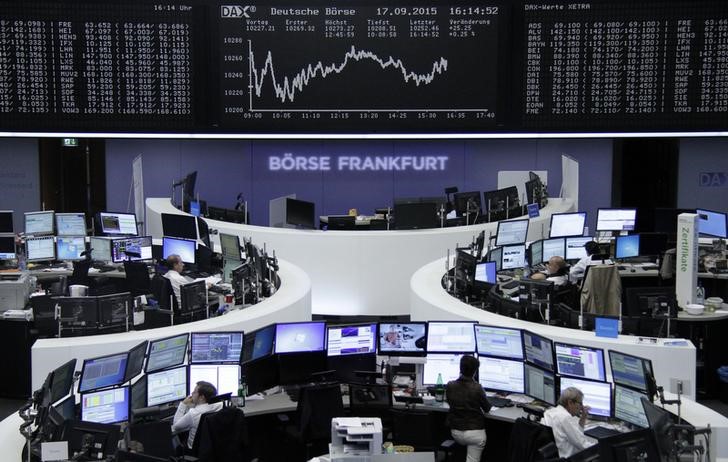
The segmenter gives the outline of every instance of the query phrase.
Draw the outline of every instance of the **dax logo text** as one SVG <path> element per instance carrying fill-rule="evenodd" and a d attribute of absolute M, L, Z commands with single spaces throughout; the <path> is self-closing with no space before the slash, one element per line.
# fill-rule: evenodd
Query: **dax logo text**
<path fill-rule="evenodd" d="M 221 5 L 221 18 L 249 18 L 250 6 L 232 5 Z"/>
<path fill-rule="evenodd" d="M 699 175 L 699 187 L 724 187 L 728 186 L 728 172 L 700 172 Z"/>

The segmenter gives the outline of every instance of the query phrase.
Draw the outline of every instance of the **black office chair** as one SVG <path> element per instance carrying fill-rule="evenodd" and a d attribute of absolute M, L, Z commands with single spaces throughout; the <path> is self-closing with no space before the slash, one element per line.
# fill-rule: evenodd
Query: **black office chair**
<path fill-rule="evenodd" d="M 174 450 L 172 444 L 172 439 L 171 428 L 169 422 L 163 421 L 156 421 L 139 424 L 133 424 L 128 427 L 129 436 L 129 440 L 138 442 L 142 445 L 144 455 L 157 458 L 160 460 L 167 460 L 174 455 Z"/>
<path fill-rule="evenodd" d="M 201 416 L 191 451 L 193 456 L 198 458 L 199 462 L 215 462 L 222 461 L 241 462 L 251 460 L 249 439 L 244 412 L 236 407 L 225 407 L 218 411 L 206 413 Z"/>
<path fill-rule="evenodd" d="M 514 423 L 508 447 L 509 462 L 528 462 L 558 460 L 558 451 L 555 444 L 553 433 L 551 428 L 532 420 L 522 417 L 517 419 Z"/>
<path fill-rule="evenodd" d="M 92 261 L 87 258 L 82 260 L 73 261 L 73 271 L 67 282 L 68 286 L 75 285 L 83 285 L 89 287 L 89 295 L 92 295 L 95 288 L 92 279 L 88 275 Z"/>
<path fill-rule="evenodd" d="M 145 315 L 155 316 L 151 314 L 156 311 L 165 316 L 169 316 L 169 325 L 174 325 L 175 312 L 179 311 L 177 301 L 172 289 L 171 282 L 166 278 L 158 274 L 151 279 L 151 291 L 158 304 L 159 309 L 151 311 L 145 311 Z"/>
<path fill-rule="evenodd" d="M 149 276 L 149 272 L 145 263 L 134 261 L 124 261 L 125 278 L 128 292 L 130 292 L 133 297 L 141 295 L 147 295 L 152 293 L 151 286 L 151 280 Z"/>
<path fill-rule="evenodd" d="M 389 411 L 392 407 L 392 393 L 389 384 L 372 384 L 348 383 L 349 391 L 350 415 L 357 417 L 377 417 L 381 419 L 383 435 L 387 435 L 391 430 L 392 426 L 391 419 L 391 415 Z"/>
<path fill-rule="evenodd" d="M 402 409 L 393 409 L 390 411 L 392 418 L 392 437 L 394 445 L 408 445 L 414 447 L 414 451 L 435 451 L 440 447 L 435 443 L 438 439 L 436 433 L 437 426 L 434 419 L 435 415 L 431 412 L 425 411 Z"/>
<path fill-rule="evenodd" d="M 41 295 L 30 298 L 30 302 L 33 314 L 33 320 L 34 328 L 37 330 L 39 337 L 55 337 L 58 332 L 58 324 L 55 318 L 55 302 L 51 297 L 51 295 Z"/>

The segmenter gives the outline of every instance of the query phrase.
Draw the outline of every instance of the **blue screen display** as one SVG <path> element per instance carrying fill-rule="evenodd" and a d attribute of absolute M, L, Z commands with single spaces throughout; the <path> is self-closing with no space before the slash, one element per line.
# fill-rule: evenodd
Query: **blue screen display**
<path fill-rule="evenodd" d="M 58 236 L 56 239 L 56 258 L 59 260 L 77 260 L 82 259 L 81 253 L 85 251 L 85 238 L 81 236 L 72 237 L 68 236 Z"/>
<path fill-rule="evenodd" d="M 183 262 L 192 264 L 195 263 L 195 259 L 196 241 L 176 238 L 163 237 L 163 258 L 165 259 L 172 255 L 179 255 Z"/>
<path fill-rule="evenodd" d="M 118 385 L 123 383 L 128 357 L 128 352 L 84 360 L 82 372 L 79 387 L 80 392 Z"/>
<path fill-rule="evenodd" d="M 476 265 L 475 277 L 475 281 L 483 282 L 492 284 L 496 283 L 496 262 L 485 262 Z"/>
<path fill-rule="evenodd" d="M 633 235 L 629 236 L 617 236 L 616 241 L 615 258 L 626 258 L 635 257 L 639 256 L 639 235 Z"/>
<path fill-rule="evenodd" d="M 721 238 L 727 238 L 727 221 L 726 214 L 701 209 L 697 209 L 696 212 L 698 215 L 698 233 Z"/>
<path fill-rule="evenodd" d="M 326 324 L 323 322 L 311 322 L 309 323 L 285 323 L 276 325 L 275 348 L 275 353 L 311 352 L 318 351 L 323 351 L 325 347 Z"/>

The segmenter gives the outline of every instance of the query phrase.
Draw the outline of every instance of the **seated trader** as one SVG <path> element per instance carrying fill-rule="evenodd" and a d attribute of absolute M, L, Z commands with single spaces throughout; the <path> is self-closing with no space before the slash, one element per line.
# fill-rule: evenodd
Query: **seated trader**
<path fill-rule="evenodd" d="M 181 307 L 181 303 L 180 286 L 194 281 L 195 280 L 181 274 L 184 269 L 184 263 L 179 255 L 173 254 L 166 259 L 166 263 L 169 269 L 164 276 L 165 277 L 170 280 L 173 291 L 179 306 Z"/>
<path fill-rule="evenodd" d="M 460 444 L 467 447 L 467 455 L 466 462 L 479 462 L 486 442 L 485 421 L 485 413 L 489 412 L 491 406 L 482 387 L 474 378 L 479 366 L 479 360 L 472 355 L 464 355 L 460 361 L 460 377 L 456 380 L 449 382 L 446 387 L 446 399 L 449 405 L 449 413 L 447 419 L 453 439 Z"/>
<path fill-rule="evenodd" d="M 198 381 L 191 395 L 184 399 L 179 405 L 173 419 L 172 432 L 176 434 L 181 432 L 188 431 L 187 446 L 191 449 L 193 444 L 195 435 L 199 424 L 201 415 L 205 413 L 220 410 L 223 403 L 208 404 L 209 400 L 217 394 L 216 388 L 211 383 L 203 381 Z"/>
<path fill-rule="evenodd" d="M 567 458 L 581 451 L 597 442 L 584 435 L 583 428 L 590 407 L 583 405 L 583 393 L 575 387 L 569 387 L 562 392 L 556 407 L 546 410 L 541 423 L 552 428 L 556 446 L 557 446 L 560 458 Z"/>
<path fill-rule="evenodd" d="M 579 260 L 576 264 L 571 267 L 569 274 L 569 279 L 575 283 L 584 277 L 587 267 L 591 265 L 593 255 L 600 253 L 599 245 L 594 241 L 590 241 L 583 245 L 587 255 Z"/>
<path fill-rule="evenodd" d="M 560 256 L 552 256 L 546 264 L 546 272 L 538 272 L 531 275 L 531 278 L 535 280 L 545 280 L 553 282 L 555 286 L 563 285 L 569 282 L 569 273 L 564 258 Z"/>

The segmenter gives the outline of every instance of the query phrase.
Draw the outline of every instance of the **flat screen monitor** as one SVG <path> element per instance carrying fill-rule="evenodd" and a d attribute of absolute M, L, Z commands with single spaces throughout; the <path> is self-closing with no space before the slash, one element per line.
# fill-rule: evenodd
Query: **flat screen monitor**
<path fill-rule="evenodd" d="M 436 228 L 440 226 L 440 222 L 437 214 L 439 210 L 437 202 L 417 202 L 415 203 L 395 203 L 394 208 L 394 221 L 395 229 L 402 230 L 423 229 Z"/>
<path fill-rule="evenodd" d="M 646 428 L 649 426 L 642 402 L 642 398 L 649 399 L 647 394 L 641 392 L 624 386 L 617 383 L 614 384 L 614 402 L 613 407 L 614 413 L 614 417 L 637 427 Z"/>
<path fill-rule="evenodd" d="M 71 395 L 54 405 L 53 407 L 60 415 L 64 420 L 69 420 L 76 419 L 76 413 L 75 396 Z"/>
<path fill-rule="evenodd" d="M 500 357 L 510 359 L 514 359 L 523 360 L 524 356 L 522 334 L 521 329 L 516 329 L 483 325 L 475 325 L 475 334 L 478 354 L 482 355 Z"/>
<path fill-rule="evenodd" d="M 81 394 L 81 421 L 110 424 L 116 423 L 125 422 L 129 419 L 130 400 L 129 386 Z"/>
<path fill-rule="evenodd" d="M 219 233 L 220 242 L 221 246 L 221 252 L 224 258 L 228 260 L 241 260 L 240 243 L 238 235 L 234 235 Z"/>
<path fill-rule="evenodd" d="M 427 350 L 428 353 L 472 353 L 476 351 L 476 345 L 474 329 L 475 322 L 443 321 L 428 321 Z"/>
<path fill-rule="evenodd" d="M 36 261 L 50 261 L 55 260 L 55 245 L 53 236 L 45 236 L 47 237 L 27 238 L 25 241 L 27 261 L 31 262 Z"/>
<path fill-rule="evenodd" d="M 264 391 L 280 384 L 278 362 L 278 356 L 274 355 L 268 355 L 246 363 L 242 367 L 242 373 L 245 375 L 248 388 L 248 394 L 255 394 Z"/>
<path fill-rule="evenodd" d="M 55 403 L 70 393 L 72 388 L 76 362 L 77 362 L 75 358 L 54 369 L 51 384 L 51 403 Z"/>
<path fill-rule="evenodd" d="M 523 331 L 524 352 L 525 360 L 533 364 L 546 369 L 550 371 L 554 371 L 554 366 L 553 343 L 550 339 L 541 336 L 528 331 Z"/>
<path fill-rule="evenodd" d="M 586 212 L 575 212 L 573 213 L 562 213 L 552 214 L 551 219 L 549 237 L 552 238 L 561 237 L 582 236 L 584 232 L 584 228 L 586 220 L 587 214 Z"/>
<path fill-rule="evenodd" d="M 62 318 L 70 318 L 75 325 L 96 330 L 98 319 L 98 305 L 96 297 L 58 297 L 57 302 L 60 308 L 60 314 Z"/>
<path fill-rule="evenodd" d="M 534 266 L 543 262 L 543 240 L 539 240 L 531 243 L 528 249 L 529 253 L 529 260 L 530 266 Z"/>
<path fill-rule="evenodd" d="M 290 198 L 286 198 L 286 224 L 295 227 L 305 229 L 315 229 L 315 203 Z"/>
<path fill-rule="evenodd" d="M 604 357 L 604 353 L 603 349 L 555 342 L 554 346 L 556 357 L 557 370 L 558 374 L 600 381 L 606 381 L 606 375 Z"/>
<path fill-rule="evenodd" d="M 612 386 L 609 382 L 594 381 L 562 376 L 559 379 L 560 387 L 559 394 L 569 387 L 573 387 L 581 390 L 584 395 L 583 402 L 584 405 L 590 407 L 589 415 L 607 418 L 612 417 Z"/>
<path fill-rule="evenodd" d="M 111 248 L 112 239 L 104 237 L 89 237 L 89 244 L 91 255 L 91 259 L 95 261 L 99 261 L 108 262 L 112 261 Z"/>
<path fill-rule="evenodd" d="M 369 354 L 376 353 L 376 330 L 377 326 L 374 322 L 370 324 L 342 326 L 329 326 L 327 334 L 327 356 L 342 356 L 358 354 Z"/>
<path fill-rule="evenodd" d="M 565 245 L 565 254 L 564 256 L 566 260 L 579 260 L 587 256 L 586 250 L 584 246 L 589 242 L 590 242 L 594 239 L 590 236 L 586 236 L 582 237 L 570 237 L 566 238 Z"/>
<path fill-rule="evenodd" d="M 637 209 L 604 209 L 598 208 L 596 228 L 597 231 L 633 231 L 635 228 Z"/>
<path fill-rule="evenodd" d="M 211 363 L 222 363 L 229 362 L 239 364 L 243 346 L 244 336 L 242 331 L 234 332 L 195 332 L 191 333 L 191 343 L 190 364 Z"/>
<path fill-rule="evenodd" d="M 163 236 L 173 237 L 192 240 L 197 240 L 198 236 L 196 218 L 191 215 L 170 214 L 162 213 L 161 215 Z"/>
<path fill-rule="evenodd" d="M 78 388 L 79 392 L 83 392 L 120 385 L 124 382 L 127 360 L 128 362 L 128 352 L 120 353 L 94 358 L 84 360 Z"/>
<path fill-rule="evenodd" d="M 542 263 L 548 262 L 551 258 L 555 256 L 564 257 L 565 253 L 565 238 L 555 238 L 551 239 L 547 239 L 543 240 Z"/>
<path fill-rule="evenodd" d="M 485 262 L 476 264 L 474 281 L 482 283 L 493 284 L 497 284 L 496 275 L 497 271 L 495 262 Z"/>
<path fill-rule="evenodd" d="M 525 374 L 524 387 L 525 389 L 524 394 L 533 398 L 554 406 L 557 400 L 556 391 L 555 375 L 551 372 L 527 363 L 524 366 Z"/>
<path fill-rule="evenodd" d="M 472 191 L 470 192 L 461 192 L 453 194 L 454 206 L 457 216 L 462 217 L 469 213 L 474 214 L 478 214 L 482 211 L 481 198 L 481 191 Z"/>
<path fill-rule="evenodd" d="M 480 356 L 479 381 L 482 387 L 489 391 L 503 392 L 508 393 L 524 393 L 525 389 L 524 378 L 524 365 L 523 361 L 483 356 Z"/>
<path fill-rule="evenodd" d="M 130 402 L 131 412 L 141 408 L 147 407 L 147 375 L 142 375 L 135 383 L 131 385 L 130 392 L 131 396 L 130 398 Z"/>
<path fill-rule="evenodd" d="M 13 212 L 12 210 L 0 210 L 0 234 L 7 233 L 14 233 Z"/>
<path fill-rule="evenodd" d="M 661 256 L 668 248 L 668 233 L 639 233 L 639 252 L 641 256 Z"/>
<path fill-rule="evenodd" d="M 640 390 L 644 392 L 648 392 L 648 379 L 647 360 L 642 358 L 611 350 L 608 351 L 613 383 L 626 386 Z"/>
<path fill-rule="evenodd" d="M 484 192 L 484 205 L 486 210 L 490 210 L 490 212 L 501 212 L 512 209 L 515 207 L 519 206 L 518 191 L 516 186 L 512 186 L 507 188 L 491 191 Z"/>
<path fill-rule="evenodd" d="M 144 361 L 146 357 L 146 353 L 148 348 L 148 341 L 145 340 L 128 351 L 129 352 L 125 375 L 124 382 L 128 382 L 138 375 L 143 371 Z"/>
<path fill-rule="evenodd" d="M 240 366 L 237 364 L 191 364 L 189 367 L 189 388 L 188 393 L 191 395 L 198 382 L 205 381 L 210 383 L 215 386 L 218 395 L 222 394 L 231 393 L 234 395 L 237 393 L 240 376 Z"/>
<path fill-rule="evenodd" d="M 148 358 L 146 368 L 147 373 L 180 365 L 184 363 L 185 355 L 187 351 L 188 339 L 189 335 L 186 333 L 175 336 L 156 340 L 150 342 Z"/>
<path fill-rule="evenodd" d="M 444 354 L 428 353 L 426 357 L 426 361 L 423 368 L 423 385 L 429 386 L 437 384 L 438 373 L 442 375 L 443 384 L 446 384 L 450 381 L 458 379 L 460 375 L 460 360 L 463 354 Z"/>
<path fill-rule="evenodd" d="M 14 235 L 10 235 L 6 236 L 0 236 L 0 260 L 8 260 L 15 259 L 16 257 L 15 239 Z"/>
<path fill-rule="evenodd" d="M 700 234 L 715 237 L 724 238 L 728 237 L 727 228 L 727 215 L 724 213 L 701 209 L 697 209 L 696 213 L 698 216 L 698 230 Z"/>
<path fill-rule="evenodd" d="M 58 260 L 71 261 L 84 259 L 86 257 L 81 255 L 86 250 L 85 237 L 83 236 L 58 236 L 56 239 L 56 257 Z"/>
<path fill-rule="evenodd" d="M 152 236 L 144 236 L 142 237 L 135 237 L 112 239 L 111 244 L 112 262 L 119 263 L 126 261 L 150 260 L 153 258 L 152 251 Z"/>
<path fill-rule="evenodd" d="M 208 309 L 207 302 L 207 285 L 206 281 L 201 279 L 197 281 L 191 282 L 180 286 L 180 312 L 186 314 L 203 312 Z"/>
<path fill-rule="evenodd" d="M 163 237 L 162 252 L 163 258 L 166 259 L 171 255 L 179 255 L 184 263 L 195 264 L 195 259 L 196 241 L 190 240 L 167 237 Z"/>
<path fill-rule="evenodd" d="M 276 325 L 270 325 L 252 332 L 246 332 L 244 338 L 244 344 L 241 362 L 244 364 L 250 361 L 253 361 L 273 354 L 274 348 L 274 344 Z"/>
<path fill-rule="evenodd" d="M 325 351 L 326 322 L 302 322 L 300 323 L 279 323 L 276 325 L 275 344 L 275 354 Z"/>
<path fill-rule="evenodd" d="M 98 322 L 100 327 L 125 326 L 132 313 L 132 306 L 130 293 L 126 292 L 125 293 L 111 294 L 97 297 L 98 309 Z"/>
<path fill-rule="evenodd" d="M 634 235 L 624 236 L 617 236 L 615 242 L 615 258 L 622 259 L 636 257 L 640 255 L 640 237 L 639 233 Z"/>
<path fill-rule="evenodd" d="M 55 213 L 56 229 L 56 234 L 59 236 L 86 236 L 87 232 L 85 215 L 82 211 L 78 213 Z"/>
<path fill-rule="evenodd" d="M 186 365 L 174 368 L 147 374 L 147 406 L 153 406 L 178 401 L 186 398 L 188 390 L 188 373 Z"/>
<path fill-rule="evenodd" d="M 669 460 L 675 446 L 674 437 L 674 433 L 671 429 L 673 423 L 673 414 L 666 410 L 654 404 L 648 399 L 642 399 L 642 403 L 649 426 L 654 436 L 661 455 L 661 460 Z"/>
<path fill-rule="evenodd" d="M 136 217 L 135 214 L 108 212 L 99 212 L 98 216 L 101 232 L 105 235 L 128 235 L 133 236 L 138 234 Z"/>
<path fill-rule="evenodd" d="M 427 339 L 427 324 L 424 322 L 409 322 L 407 323 L 379 323 L 378 328 L 378 350 L 380 355 L 399 356 L 422 356 L 426 353 Z"/>
<path fill-rule="evenodd" d="M 502 268 L 503 247 L 497 247 L 493 249 L 488 253 L 488 261 L 493 261 L 496 265 L 496 271 L 500 271 Z"/>
<path fill-rule="evenodd" d="M 510 245 L 501 247 L 502 251 L 502 262 L 501 269 L 511 269 L 524 268 L 526 261 L 526 248 L 524 243 L 520 245 Z"/>
<path fill-rule="evenodd" d="M 517 244 L 525 244 L 528 231 L 529 220 L 527 219 L 522 220 L 502 221 L 498 222 L 496 245 L 499 246 L 503 246 Z"/>
<path fill-rule="evenodd" d="M 312 375 L 320 372 L 327 371 L 327 357 L 324 351 L 318 351 L 314 352 L 304 352 L 275 355 L 278 361 L 278 377 L 281 385 L 298 384 L 310 383 L 313 380 Z"/>
<path fill-rule="evenodd" d="M 27 212 L 24 214 L 25 222 L 25 234 L 28 236 L 34 236 L 54 234 L 54 211 L 40 211 L 38 212 Z"/>

